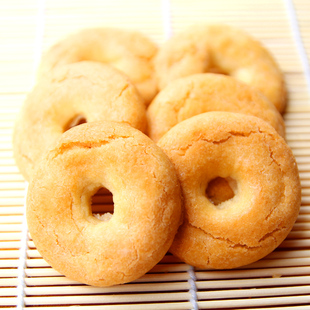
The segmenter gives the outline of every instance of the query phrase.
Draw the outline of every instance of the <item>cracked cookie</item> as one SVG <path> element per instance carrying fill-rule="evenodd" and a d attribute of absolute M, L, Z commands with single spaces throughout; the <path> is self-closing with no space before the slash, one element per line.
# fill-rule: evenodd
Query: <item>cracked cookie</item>
<path fill-rule="evenodd" d="M 287 93 L 283 75 L 278 65 L 270 53 L 262 44 L 240 29 L 226 25 L 214 24 L 199 24 L 190 27 L 182 32 L 176 34 L 161 46 L 154 60 L 154 66 L 158 82 L 159 90 L 163 89 L 174 79 L 197 73 L 210 72 L 215 72 L 230 75 L 239 80 L 259 90 L 273 103 L 280 113 L 284 112 L 287 100 Z"/>
<path fill-rule="evenodd" d="M 301 201 L 301 190 L 297 165 L 294 156 L 282 137 L 278 134 L 272 126 L 257 117 L 228 112 L 207 112 L 183 121 L 172 128 L 159 140 L 158 144 L 166 153 L 175 166 L 180 181 L 184 199 L 185 210 L 184 221 L 177 234 L 170 250 L 175 255 L 188 264 L 201 268 L 229 269 L 239 267 L 257 261 L 271 252 L 282 242 L 291 230 L 298 215 Z M 224 199 L 215 199 L 218 194 L 214 188 L 219 180 L 224 180 L 231 189 L 232 194 Z M 213 189 L 208 189 L 212 183 Z M 212 191 L 212 197 L 208 197 Z"/>
<path fill-rule="evenodd" d="M 77 63 L 65 65 L 54 70 L 49 75 L 39 81 L 27 98 L 21 110 L 14 129 L 13 141 L 14 156 L 19 169 L 27 181 L 31 178 L 34 167 L 44 151 L 66 130 L 81 123 L 103 120 L 109 120 L 129 123 L 134 127 L 142 131 L 146 130 L 146 110 L 142 99 L 127 76 L 110 66 L 89 61 L 85 61 Z"/>
<path fill-rule="evenodd" d="M 285 125 L 281 115 L 270 101 L 264 96 L 253 88 L 231 77 L 218 74 L 206 73 L 201 73 L 178 79 L 172 82 L 157 95 L 147 109 L 147 119 L 148 127 L 147 132 L 149 136 L 156 142 L 171 128 L 178 123 L 195 115 L 211 111 L 222 111 L 233 112 L 252 115 L 259 117 L 270 123 L 278 132 L 283 138 L 285 135 Z"/>
<path fill-rule="evenodd" d="M 54 45 L 43 54 L 38 72 L 39 77 L 49 74 L 52 69 L 65 64 L 88 60 L 109 64 L 128 75 L 139 91 L 144 99 L 146 104 L 150 102 L 157 92 L 157 82 L 154 76 L 153 59 L 157 52 L 157 46 L 150 39 L 139 32 L 114 28 L 87 28 L 70 35 Z"/>
<path fill-rule="evenodd" d="M 30 233 L 38 250 L 47 262 L 61 273 L 72 279 L 95 286 L 108 286 L 132 281 L 142 276 L 159 262 L 169 249 L 182 218 L 180 185 L 172 164 L 162 150 L 144 134 L 127 124 L 103 121 L 83 124 L 66 131 L 57 142 L 43 157 L 29 185 L 27 199 L 27 221 Z M 91 197 L 101 188 L 107 188 L 113 195 L 114 213 L 107 217 L 97 217 L 92 214 L 91 205 Z"/>

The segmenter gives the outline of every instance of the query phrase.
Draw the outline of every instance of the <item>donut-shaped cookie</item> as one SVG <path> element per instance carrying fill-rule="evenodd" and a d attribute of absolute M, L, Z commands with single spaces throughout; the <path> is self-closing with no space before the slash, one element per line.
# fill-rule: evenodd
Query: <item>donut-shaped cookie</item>
<path fill-rule="evenodd" d="M 158 141 L 167 131 L 178 123 L 195 115 L 212 111 L 223 111 L 240 113 L 252 115 L 262 118 L 273 126 L 283 138 L 285 135 L 285 125 L 281 115 L 270 101 L 259 92 L 247 85 L 231 77 L 218 74 L 208 73 L 196 74 L 173 81 L 157 95 L 147 109 L 148 134 L 154 141 Z"/>
<path fill-rule="evenodd" d="M 42 154 L 61 134 L 74 125 L 84 122 L 107 120 L 126 122 L 138 129 L 144 131 L 146 127 L 146 117 L 145 106 L 139 94 L 127 76 L 112 67 L 99 63 L 85 61 L 60 67 L 52 72 L 48 77 L 41 79 L 28 96 L 17 119 L 13 136 L 14 155 L 17 164 L 21 172 L 28 181 L 31 177 L 33 169 Z"/>
<path fill-rule="evenodd" d="M 273 251 L 285 238 L 291 230 L 298 215 L 301 199 L 301 190 L 297 166 L 293 154 L 283 138 L 279 136 L 272 126 L 257 117 L 228 112 L 209 112 L 195 116 L 176 125 L 159 140 L 158 144 L 166 153 L 174 165 L 181 183 L 184 198 L 185 218 L 177 234 L 170 250 L 175 255 L 187 263 L 197 267 L 204 268 L 228 269 L 248 264 L 258 260 Z M 225 180 L 234 193 L 233 197 L 217 203 L 207 195 L 209 184 L 219 179 Z"/>
<path fill-rule="evenodd" d="M 154 60 L 156 73 L 158 80 L 159 89 L 163 89 L 167 85 L 174 79 L 196 73 L 211 72 L 218 72 L 230 75 L 259 90 L 275 105 L 279 112 L 283 112 L 285 108 L 287 98 L 285 85 L 283 75 L 273 57 L 265 47 L 259 42 L 243 31 L 239 29 L 225 25 L 194 25 L 170 38 L 159 50 Z M 195 65 L 191 66 L 189 65 L 195 61 Z"/>
<path fill-rule="evenodd" d="M 147 104 L 150 102 L 157 92 L 157 83 L 154 74 L 153 64 L 152 60 L 157 52 L 157 46 L 148 38 L 139 32 L 114 28 L 87 28 L 66 37 L 51 47 L 43 54 L 38 73 L 39 77 L 48 74 L 54 68 L 65 64 L 88 60 L 110 64 L 118 69 L 128 75 L 139 91 Z"/>
<path fill-rule="evenodd" d="M 27 198 L 27 221 L 30 233 L 39 252 L 56 270 L 70 278 L 81 282 L 97 286 L 108 286 L 132 281 L 143 275 L 159 262 L 169 249 L 181 220 L 181 197 L 179 183 L 172 164 L 164 153 L 154 142 L 141 132 L 126 124 L 105 121 L 83 124 L 68 130 L 46 154 L 42 159 L 29 186 Z M 101 188 L 106 188 L 113 194 L 114 212 L 111 217 L 104 217 L 102 221 L 91 213 L 91 197 Z"/>

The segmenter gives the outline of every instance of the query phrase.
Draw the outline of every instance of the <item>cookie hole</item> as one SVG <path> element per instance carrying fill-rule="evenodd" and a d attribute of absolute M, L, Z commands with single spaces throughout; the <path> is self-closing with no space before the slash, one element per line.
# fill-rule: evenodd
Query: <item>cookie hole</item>
<path fill-rule="evenodd" d="M 229 76 L 229 74 L 220 68 L 216 67 L 210 67 L 212 68 L 208 68 L 207 72 L 210 73 L 219 74 Z"/>
<path fill-rule="evenodd" d="M 87 123 L 87 122 L 86 118 L 82 115 L 77 115 L 70 119 L 70 120 L 67 124 L 64 129 L 64 131 L 66 131 L 74 127 L 82 124 Z"/>
<path fill-rule="evenodd" d="M 91 207 L 92 215 L 98 219 L 102 221 L 109 221 L 111 218 L 114 212 L 114 207 L 113 196 L 111 192 L 107 189 L 103 187 L 99 188 L 97 192 L 92 196 L 91 203 Z"/>
<path fill-rule="evenodd" d="M 231 199 L 234 197 L 237 189 L 237 182 L 233 178 L 227 177 L 229 178 L 216 177 L 215 179 L 211 180 L 208 184 L 206 191 L 206 195 L 210 202 L 216 206 L 218 206 L 222 203 Z"/>

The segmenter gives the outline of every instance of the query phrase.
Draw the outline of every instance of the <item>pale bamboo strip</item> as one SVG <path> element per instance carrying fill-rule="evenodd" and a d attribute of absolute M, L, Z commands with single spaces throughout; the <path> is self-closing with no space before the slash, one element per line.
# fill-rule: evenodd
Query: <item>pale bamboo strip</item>
<path fill-rule="evenodd" d="M 12 158 L 2 158 L 4 159 L 0 159 L 0 166 L 4 166 L 15 165 L 15 160 Z"/>
<path fill-rule="evenodd" d="M 21 198 L 15 197 L 0 197 L 0 205 L 7 207 L 8 206 L 19 206 L 24 204 L 24 197 L 19 197 Z M 19 210 L 17 209 L 14 211 L 13 212 L 14 208 L 13 207 L 8 210 L 12 210 L 13 213 Z M 3 213 L 7 212 L 2 208 L 3 210 L 0 209 L 0 213 L 5 212 Z"/>
<path fill-rule="evenodd" d="M 83 295 L 100 294 L 132 292 L 142 292 L 144 291 L 151 292 L 162 291 L 160 292 L 168 291 L 189 290 L 189 285 L 187 281 L 183 282 L 177 282 L 161 283 L 159 288 L 158 284 L 153 283 L 135 284 L 129 284 L 118 286 L 103 288 L 98 288 L 89 286 L 81 285 L 68 286 L 60 285 L 60 281 L 54 282 L 54 286 L 39 286 L 26 287 L 25 290 L 27 295 L 34 295 L 38 296 L 42 294 L 42 290 L 44 290 L 44 295 Z M 258 279 L 244 279 L 231 281 L 229 280 L 196 281 L 197 289 L 200 291 L 207 289 L 223 289 L 254 287 L 252 288 L 263 287 L 281 286 L 310 284 L 310 276 L 295 276 L 293 277 L 270 278 Z"/>
<path fill-rule="evenodd" d="M 0 278 L 0 287 L 12 287 L 17 286 L 17 278 Z"/>
<path fill-rule="evenodd" d="M 22 227 L 20 224 L 0 224 L 0 232 L 20 232 Z"/>
<path fill-rule="evenodd" d="M 307 214 L 299 214 L 297 220 L 297 222 L 310 222 L 310 216 Z"/>
<path fill-rule="evenodd" d="M 25 290 L 26 295 L 33 296 L 38 296 L 42 295 L 42 290 L 44 290 L 44 295 L 84 295 L 101 294 L 124 293 L 150 292 L 156 292 L 181 291 L 185 291 L 189 290 L 189 285 L 187 281 L 183 282 L 161 283 L 160 288 L 157 283 L 137 284 L 129 284 L 117 286 L 103 288 L 84 285 L 66 286 L 54 286 L 26 287 Z"/>
<path fill-rule="evenodd" d="M 0 251 L 0 258 L 3 259 L 18 258 L 19 258 L 19 254 L 20 254 L 18 250 L 6 250 L 4 251 Z"/>
<path fill-rule="evenodd" d="M 309 307 L 308 305 L 288 306 L 286 305 L 282 307 L 265 307 L 262 309 L 267 310 L 305 310 L 309 309 Z M 257 308 L 246 308 L 246 310 L 257 310 Z M 236 309 L 234 310 L 241 310 L 241 308 Z M 245 309 L 243 308 L 242 308 L 243 310 Z"/>
<path fill-rule="evenodd" d="M 70 309 L 82 310 L 86 309 L 95 310 L 186 310 L 191 309 L 192 305 L 189 301 L 183 301 L 185 302 L 179 301 L 181 302 L 153 303 L 146 303 L 128 304 L 106 305 L 105 304 L 101 305 L 86 305 L 88 306 L 78 305 L 77 307 L 71 306 Z M 58 306 L 54 307 L 48 306 L 46 307 L 42 306 L 36 307 L 32 306 L 31 309 L 34 310 L 40 310 L 45 309 L 52 310 L 67 309 L 67 306 Z"/>
<path fill-rule="evenodd" d="M 27 267 L 31 268 L 38 267 L 49 267 L 50 265 L 45 261 L 37 250 L 29 250 L 28 249 L 27 254 L 29 258 L 26 263 Z M 173 263 L 177 262 L 178 260 L 177 258 L 173 258 Z M 162 263 L 166 260 L 164 259 L 159 263 Z"/>
<path fill-rule="evenodd" d="M 14 127 L 14 121 L 12 120 L 3 120 L 0 124 L 0 129 L 10 129 Z"/>
<path fill-rule="evenodd" d="M 303 257 L 310 257 L 310 250 L 293 250 L 285 251 L 283 250 L 279 251 L 275 250 L 264 258 L 269 259 L 273 259 L 284 258 Z"/>
<path fill-rule="evenodd" d="M 246 289 L 237 289 L 225 290 L 215 291 L 217 290 L 212 291 L 202 292 L 198 291 L 198 296 L 199 300 L 225 299 L 236 298 L 250 298 L 261 297 L 265 298 L 271 296 L 281 296 L 281 297 L 293 295 L 309 295 L 309 301 L 310 299 L 310 285 L 305 285 L 303 286 L 294 286 L 292 287 L 288 286 L 283 288 L 281 287 L 266 288 Z"/>
<path fill-rule="evenodd" d="M 310 222 L 308 223 L 302 222 L 298 222 L 300 223 L 295 223 L 294 226 L 295 229 L 298 230 L 309 230 L 310 228 Z"/>
<path fill-rule="evenodd" d="M 298 168 L 301 173 L 301 171 L 305 172 L 309 172 L 310 170 L 310 164 L 306 163 L 298 163 L 298 162 L 297 160 L 298 166 Z M 306 189 L 303 189 L 305 195 L 307 195 L 307 191 L 305 191 Z"/>
<path fill-rule="evenodd" d="M 300 240 L 296 239 L 294 240 L 284 240 L 279 247 L 280 248 L 309 248 L 310 246 L 310 239 L 304 239 Z"/>
<path fill-rule="evenodd" d="M 7 242 L 0 242 L 0 249 L 16 249 L 20 248 L 20 241 L 11 241 Z"/>
<path fill-rule="evenodd" d="M 14 198 L 19 197 L 24 197 L 25 191 L 24 193 L 24 188 L 19 190 L 14 188 L 15 189 L 10 190 L 2 191 L 0 192 L 0 196 L 1 198 L 8 197 Z"/>
<path fill-rule="evenodd" d="M 0 298 L 0 306 L 16 306 L 17 298 L 9 297 L 7 298 Z"/>
<path fill-rule="evenodd" d="M 3 215 L 5 216 L 0 216 L 0 224 L 11 224 L 18 223 L 18 224 L 22 222 L 22 216 L 20 215 L 13 215 L 15 216 L 9 215 Z"/>
<path fill-rule="evenodd" d="M 40 286 L 61 285 L 75 285 L 80 283 L 62 276 L 54 277 L 43 276 L 39 277 L 26 277 L 25 282 L 27 286 Z M 182 273 L 174 273 L 152 274 L 147 274 L 138 279 L 131 283 L 144 283 L 157 282 L 164 283 L 162 282 L 184 281 L 188 281 L 188 272 Z"/>
<path fill-rule="evenodd" d="M 291 231 L 287 237 L 286 239 L 310 239 L 310 231 Z"/>
<path fill-rule="evenodd" d="M 55 305 L 59 304 L 66 305 L 66 304 L 70 305 L 75 304 L 75 305 L 90 304 L 102 304 L 100 303 L 109 304 L 129 303 L 142 302 L 159 302 L 183 301 L 187 301 L 190 297 L 188 292 L 184 293 L 177 292 L 171 293 L 162 293 L 155 293 L 133 294 L 124 295 L 120 294 L 114 295 L 97 295 L 89 296 L 85 295 L 81 296 L 48 296 L 48 298 L 38 297 L 24 297 L 25 304 L 26 306 L 39 305 Z"/>
<path fill-rule="evenodd" d="M 15 182 L 24 181 L 24 179 L 21 174 L 7 174 L 1 173 L 0 176 L 0 182 Z"/>
<path fill-rule="evenodd" d="M 235 279 L 234 281 L 228 280 L 214 280 L 200 281 L 196 281 L 196 286 L 199 291 L 213 289 L 222 289 L 239 288 L 254 287 L 252 288 L 263 287 L 269 287 L 301 285 L 309 285 L 310 281 L 310 276 L 299 276 L 295 277 L 289 277 L 269 278 L 265 278 L 261 279 L 257 278 L 253 279 Z"/>
<path fill-rule="evenodd" d="M 292 138 L 294 138 L 294 135 L 290 134 L 290 130 L 295 130 L 295 127 L 297 132 L 297 128 L 301 127 L 302 128 L 304 127 L 305 130 L 308 128 L 306 127 L 309 123 L 310 120 L 308 119 L 298 119 L 300 120 L 292 119 L 287 119 L 286 121 L 285 119 L 286 130 L 287 134 Z"/>
<path fill-rule="evenodd" d="M 310 186 L 310 180 L 301 180 L 301 187 L 304 188 L 309 188 Z"/>
<path fill-rule="evenodd" d="M 1 270 L 0 274 L 0 278 L 9 278 L 16 277 L 18 273 L 17 270 L 17 268 L 13 269 L 14 268 L 10 268 L 8 269 L 1 269 L 0 272 Z"/>
<path fill-rule="evenodd" d="M 294 149 L 293 152 L 294 155 L 297 156 L 309 156 L 309 149 Z"/>
<path fill-rule="evenodd" d="M 151 273 L 156 273 L 177 272 L 183 272 L 189 270 L 189 266 L 185 264 L 175 264 L 163 265 L 157 264 L 153 269 L 148 272 Z M 30 268 L 26 268 L 25 271 L 26 275 L 30 277 L 47 276 L 57 276 L 61 275 L 60 273 L 52 268 L 36 268 L 34 269 Z"/>
<path fill-rule="evenodd" d="M 243 279 L 254 278 L 275 277 L 309 275 L 310 273 L 310 266 L 300 266 L 296 267 L 263 268 L 259 269 L 242 269 L 219 271 L 210 270 L 208 271 L 204 271 L 197 269 L 195 275 L 196 273 L 197 280 L 206 280 L 229 279 Z M 67 280 L 71 283 L 76 283 L 76 282 L 69 280 L 50 268 L 42 268 L 44 269 L 36 270 L 26 269 L 27 278 L 25 278 L 27 285 L 60 285 L 64 281 L 65 285 Z M 140 282 L 138 283 L 149 282 L 178 281 L 188 279 L 188 274 L 186 273 L 173 273 L 153 274 L 149 273 L 134 282 Z"/>
<path fill-rule="evenodd" d="M 5 151 L 1 151 L 0 154 L 0 158 L 13 158 L 13 154 L 12 150 L 3 150 Z"/>
<path fill-rule="evenodd" d="M 294 127 L 287 127 L 286 129 L 286 133 L 289 135 L 296 134 L 300 134 L 301 137 L 307 138 L 309 139 L 310 128 L 305 126 L 303 127 L 300 126 L 300 127 L 295 124 Z M 310 119 L 305 120 L 308 122 L 310 122 Z M 298 135 L 295 136 L 299 137 Z M 292 138 L 294 137 L 293 135 Z M 298 120 L 297 122 L 299 122 Z"/>
<path fill-rule="evenodd" d="M 310 147 L 310 141 L 291 141 L 288 143 L 290 147 L 294 149 L 294 150 L 298 148 L 305 148 L 309 149 Z"/>
<path fill-rule="evenodd" d="M 266 259 L 263 259 L 243 267 L 237 268 L 240 269 L 246 269 L 250 268 L 254 269 L 267 268 L 281 267 L 302 266 L 310 266 L 310 257 L 304 257 L 300 258 L 284 258 L 275 260 L 275 259 L 270 260 Z"/>
<path fill-rule="evenodd" d="M 310 177 L 310 172 L 300 172 L 300 179 L 309 179 Z M 296 151 L 295 149 L 294 152 Z"/>
<path fill-rule="evenodd" d="M 306 158 L 308 157 L 305 157 L 295 156 L 295 158 L 298 164 L 306 164 L 310 162 L 310 157 Z"/>
<path fill-rule="evenodd" d="M 305 205 L 301 206 L 299 214 L 310 214 L 310 206 L 308 205 Z M 303 189 L 302 192 L 303 196 L 304 195 L 303 193 Z"/>
<path fill-rule="evenodd" d="M 22 205 L 22 203 L 13 203 L 17 201 L 13 201 L 11 204 L 7 204 L 3 206 L 0 207 L 0 215 L 10 215 L 14 214 L 19 215 L 24 213 L 24 207 L 15 207 L 15 205 Z M 3 200 L 1 199 L 0 199 L 1 202 Z"/>
<path fill-rule="evenodd" d="M 17 268 L 18 266 L 18 259 L 13 259 L 9 260 L 11 259 L 2 260 L 1 258 L 0 263 L 0 268 Z M 1 297 L 1 293 L 0 295 Z"/>
<path fill-rule="evenodd" d="M 6 232 L 0 232 L 0 241 L 15 240 L 20 240 L 21 238 L 21 233 L 17 233 L 13 232 L 14 233 Z"/>
<path fill-rule="evenodd" d="M 283 296 L 280 297 L 255 298 L 245 299 L 226 300 L 216 301 L 198 301 L 199 309 L 212 309 L 212 308 L 216 309 L 220 308 L 223 309 L 227 308 L 246 307 L 262 307 L 276 305 L 287 305 L 310 304 L 310 296 L 288 296 L 290 297 Z"/>
<path fill-rule="evenodd" d="M 1 297 L 8 296 L 6 297 L 11 296 L 16 296 L 17 294 L 17 288 L 0 288 L 0 295 Z"/>
<path fill-rule="evenodd" d="M 310 203 L 310 197 L 302 197 L 301 203 L 303 204 L 307 204 Z"/>
<path fill-rule="evenodd" d="M 35 268 L 50 267 L 50 265 L 42 258 L 31 258 L 33 259 L 28 259 L 26 260 L 26 264 L 27 268 Z"/>
<path fill-rule="evenodd" d="M 24 190 L 25 188 L 25 184 L 24 180 L 22 180 L 18 182 L 4 182 L 6 181 L 0 182 L 0 190 L 3 191 L 20 190 Z"/>
<path fill-rule="evenodd" d="M 197 269 L 196 274 L 197 280 L 225 279 L 240 279 L 255 278 L 272 277 L 287 276 L 310 275 L 310 266 L 302 266 L 300 267 L 286 267 L 272 268 L 250 269 L 242 269 L 219 271 L 214 271 L 212 270 L 204 271 Z"/>
<path fill-rule="evenodd" d="M 36 250 L 27 250 L 27 256 L 31 258 L 40 258 L 42 257 L 38 251 Z"/>
<path fill-rule="evenodd" d="M 306 105 L 297 105 L 293 106 L 289 105 L 287 108 L 288 111 L 285 113 L 283 117 L 284 121 L 290 120 L 293 121 L 299 122 L 299 120 L 309 120 L 310 116 L 310 108 Z"/>

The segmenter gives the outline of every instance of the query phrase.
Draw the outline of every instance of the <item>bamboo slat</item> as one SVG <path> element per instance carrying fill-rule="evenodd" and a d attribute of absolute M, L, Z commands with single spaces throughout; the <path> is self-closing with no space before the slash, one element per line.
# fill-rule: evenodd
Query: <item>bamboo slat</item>
<path fill-rule="evenodd" d="M 44 309 L 110 309 L 114 310 L 189 309 L 246 309 L 295 310 L 310 309 L 310 66 L 310 2 L 306 0 L 240 0 L 236 1 L 222 0 L 213 1 L 195 0 L 133 0 L 129 2 L 125 0 L 106 1 L 90 0 L 86 2 L 73 0 L 15 0 L 1 2 L 0 29 L 6 29 L 0 33 L 0 212 L 0 310 L 10 308 L 39 310 Z M 27 186 L 15 163 L 12 148 L 12 134 L 17 115 L 28 93 L 36 82 L 36 71 L 42 53 L 50 46 L 67 35 L 86 27 L 104 26 L 137 29 L 153 39 L 159 46 L 170 36 L 190 25 L 198 22 L 225 23 L 242 28 L 262 42 L 272 53 L 284 74 L 289 96 L 289 102 L 284 117 L 286 128 L 286 140 L 296 157 L 302 186 L 302 202 L 299 216 L 291 232 L 277 249 L 258 262 L 233 270 L 205 270 L 191 267 L 168 253 L 152 270 L 132 283 L 105 288 L 98 288 L 85 285 L 67 278 L 52 268 L 41 256 L 27 231 L 24 205 Z M 102 188 L 92 199 L 92 213 L 113 212 L 113 196 Z"/>

